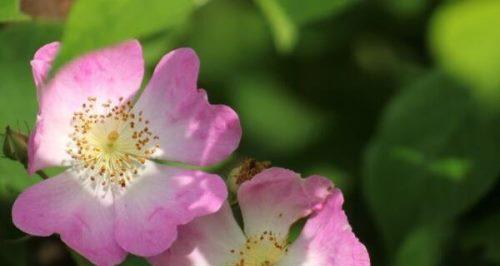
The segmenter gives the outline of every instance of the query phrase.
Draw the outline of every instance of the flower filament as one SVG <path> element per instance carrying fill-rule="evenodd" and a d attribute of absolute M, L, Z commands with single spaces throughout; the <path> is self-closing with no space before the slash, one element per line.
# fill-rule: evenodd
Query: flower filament
<path fill-rule="evenodd" d="M 282 240 L 277 235 L 270 231 L 265 231 L 260 235 L 248 237 L 244 245 L 238 250 L 230 250 L 231 253 L 237 253 L 239 256 L 238 260 L 230 266 L 272 266 L 279 262 L 279 260 L 288 252 L 288 244 L 286 240 Z"/>
<path fill-rule="evenodd" d="M 82 110 L 74 113 L 72 119 L 73 131 L 70 136 L 72 141 L 68 146 L 67 151 L 73 160 L 72 165 L 75 170 L 82 172 L 82 176 L 89 179 L 93 183 L 107 187 L 114 184 L 124 188 L 130 183 L 144 165 L 147 159 L 150 159 L 159 147 L 158 142 L 159 138 L 148 128 L 149 121 L 145 119 L 141 111 L 136 113 L 132 108 L 132 102 L 124 102 L 122 97 L 119 104 L 113 107 L 110 100 L 98 105 L 96 97 L 89 97 L 86 103 L 82 104 Z"/>

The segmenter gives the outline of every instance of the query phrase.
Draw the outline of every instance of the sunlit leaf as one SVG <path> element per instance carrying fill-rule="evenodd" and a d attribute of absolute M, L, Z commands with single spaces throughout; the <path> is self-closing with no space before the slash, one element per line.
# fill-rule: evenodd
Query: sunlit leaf
<path fill-rule="evenodd" d="M 276 0 L 254 0 L 260 7 L 267 19 L 270 25 L 271 29 L 273 33 L 275 44 L 277 48 L 280 52 L 289 52 L 293 49 L 296 44 L 298 36 L 298 31 L 297 26 L 291 19 L 283 8 L 279 4 Z"/>
<path fill-rule="evenodd" d="M 339 13 L 343 11 L 346 8 L 360 1 L 358 0 L 311 0 L 307 1 L 297 0 L 276 0 L 282 6 L 285 11 L 290 17 L 292 21 L 299 25 L 302 25 L 307 23 L 314 22 Z"/>
<path fill-rule="evenodd" d="M 84 1 L 77 1 L 74 5 L 68 19 L 63 37 L 63 46 L 56 63 L 58 66 L 81 53 L 128 39 L 147 36 L 154 33 L 184 22 L 187 17 L 193 9 L 193 1 L 179 0 L 172 0 L 168 1 L 160 0 L 147 0 L 143 1 L 125 0 L 86 0 Z"/>
<path fill-rule="evenodd" d="M 439 64 L 450 73 L 471 85 L 474 90 L 482 99 L 492 105 L 498 105 L 500 98 L 500 50 L 497 45 L 500 41 L 500 32 L 497 27 L 500 23 L 500 1 L 490 0 L 479 0 L 477 1 L 455 1 L 442 7 L 435 13 L 431 26 L 430 37 L 432 49 Z"/>
<path fill-rule="evenodd" d="M 0 98 L 0 132 L 3 132 L 6 126 L 9 125 L 14 129 L 27 133 L 30 129 L 35 121 L 37 110 L 37 104 L 35 88 L 32 78 L 31 68 L 29 62 L 37 49 L 43 45 L 56 39 L 60 34 L 60 28 L 56 25 L 44 25 L 28 23 L 29 24 L 14 24 L 6 27 L 0 31 L 0 40 L 3 40 L 0 49 L 0 91 L 2 95 Z M 29 176 L 21 164 L 4 158 L 0 158 L 0 193 L 4 195 L 14 195 L 28 186 L 40 180 L 38 176 Z"/>
<path fill-rule="evenodd" d="M 253 0 L 260 8 L 267 19 L 273 34 L 276 47 L 280 52 L 287 53 L 291 51 L 295 46 L 298 40 L 300 27 L 308 23 L 317 21 L 341 12 L 347 7 L 356 2 L 356 0 L 310 0 L 305 2 L 300 0 Z"/>
<path fill-rule="evenodd" d="M 18 0 L 2 0 L 1 4 L 0 5 L 0 22 L 15 21 L 21 21 L 29 19 L 29 17 L 22 13 L 20 9 L 20 1 Z"/>

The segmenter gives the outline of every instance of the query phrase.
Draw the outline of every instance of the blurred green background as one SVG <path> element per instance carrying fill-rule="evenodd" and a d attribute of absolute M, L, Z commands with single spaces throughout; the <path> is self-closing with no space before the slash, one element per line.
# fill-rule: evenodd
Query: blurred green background
<path fill-rule="evenodd" d="M 36 115 L 37 105 L 29 62 L 37 48 L 48 42 L 60 40 L 65 44 L 56 62 L 57 67 L 86 51 L 131 38 L 139 38 L 142 43 L 149 73 L 164 53 L 179 46 L 192 46 L 201 58 L 200 87 L 207 89 L 212 103 L 228 103 L 239 113 L 244 129 L 241 147 L 228 162 L 214 170 L 224 176 L 242 159 L 251 157 L 301 172 L 305 176 L 316 173 L 331 178 L 346 194 L 345 207 L 355 232 L 369 250 L 373 265 L 407 266 L 462 265 L 500 265 L 500 74 L 500 1 L 486 0 L 456 1 L 420 0 L 165 0 L 0 0 L 0 129 L 8 125 L 25 132 L 32 126 Z M 27 237 L 12 225 L 10 211 L 13 200 L 26 187 L 40 180 L 39 176 L 28 176 L 20 164 L 3 158 L 0 162 L 0 265 L 88 265 L 84 259 L 64 248 L 57 237 L 47 238 Z M 142 259 L 131 257 L 123 265 L 146 265 Z"/>

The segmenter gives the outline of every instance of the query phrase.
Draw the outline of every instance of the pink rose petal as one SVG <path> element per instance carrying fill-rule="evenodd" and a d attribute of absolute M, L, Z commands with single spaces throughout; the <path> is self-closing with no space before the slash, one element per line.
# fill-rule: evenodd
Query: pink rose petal
<path fill-rule="evenodd" d="M 152 131 L 161 133 L 160 140 L 161 158 L 165 160 L 182 162 L 188 164 L 204 166 L 216 163 L 228 157 L 238 146 L 242 132 L 238 116 L 232 109 L 224 105 L 210 105 L 205 90 L 198 90 L 196 85 L 199 67 L 199 61 L 194 51 L 188 48 L 182 48 L 173 51 L 164 56 L 156 68 L 152 78 L 136 105 L 135 109 L 143 111 L 150 121 Z"/>

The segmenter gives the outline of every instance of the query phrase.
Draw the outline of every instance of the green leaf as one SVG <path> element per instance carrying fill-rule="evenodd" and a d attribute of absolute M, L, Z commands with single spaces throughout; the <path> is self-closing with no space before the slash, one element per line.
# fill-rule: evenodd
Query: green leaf
<path fill-rule="evenodd" d="M 435 266 L 439 264 L 443 256 L 443 247 L 452 230 L 450 225 L 439 225 L 429 224 L 431 225 L 420 226 L 411 232 L 400 247 L 396 256 L 394 266 Z"/>
<path fill-rule="evenodd" d="M 131 255 L 129 255 L 126 260 L 120 265 L 125 266 L 144 266 L 151 265 L 144 259 L 146 258 L 142 258 Z"/>
<path fill-rule="evenodd" d="M 500 1 L 490 0 L 479 0 L 477 1 L 455 1 L 438 9 L 433 18 L 430 29 L 430 35 L 431 47 L 438 62 L 445 70 L 471 85 L 479 97 L 491 105 L 497 106 L 500 101 L 500 59 L 500 50 L 497 45 L 500 41 L 500 32 L 497 27 L 500 23 Z"/>
<path fill-rule="evenodd" d="M 400 18 L 409 18 L 414 17 L 421 14 L 426 9 L 429 4 L 429 0 L 377 0 L 385 6 L 385 8 L 395 15 Z"/>
<path fill-rule="evenodd" d="M 71 255 L 77 266 L 90 266 L 92 265 L 88 260 L 78 253 L 77 252 L 70 249 L 70 251 Z"/>
<path fill-rule="evenodd" d="M 280 5 L 289 16 L 292 21 L 298 25 L 303 25 L 309 23 L 315 22 L 322 19 L 335 15 L 341 12 L 352 5 L 358 2 L 358 0 L 311 0 L 307 1 L 299 0 L 276 0 Z"/>
<path fill-rule="evenodd" d="M 482 116 L 478 109 L 477 103 L 466 88 L 461 87 L 447 79 L 443 74 L 431 73 L 418 82 L 402 91 L 388 106 L 384 113 L 376 135 L 366 153 L 364 169 L 364 192 L 378 224 L 382 231 L 390 252 L 394 250 L 417 225 L 429 223 L 428 221 L 443 222 L 451 220 L 477 202 L 492 185 L 500 172 L 498 161 L 500 157 L 500 130 L 498 121 L 491 121 Z"/>
<path fill-rule="evenodd" d="M 0 90 L 3 94 L 0 98 L 0 132 L 3 132 L 6 126 L 9 125 L 14 129 L 26 132 L 31 128 L 35 120 L 37 112 L 37 102 L 35 88 L 32 78 L 31 68 L 29 62 L 37 49 L 43 45 L 58 38 L 60 34 L 60 26 L 47 24 L 21 23 L 23 24 L 12 24 L 7 26 L 0 31 L 0 40 L 3 40 L 0 49 Z M 0 157 L 0 194 L 5 195 L 15 195 L 28 186 L 40 180 L 39 176 L 29 176 L 26 171 L 20 163 Z"/>
<path fill-rule="evenodd" d="M 254 0 L 265 16 L 271 28 L 277 50 L 283 53 L 289 53 L 297 44 L 300 26 L 310 23 L 341 12 L 347 7 L 356 2 L 355 0 L 310 0 L 306 2 L 299 0 Z"/>
<path fill-rule="evenodd" d="M 254 0 L 259 6 L 267 19 L 270 25 L 274 37 L 275 45 L 278 51 L 285 53 L 289 52 L 295 47 L 298 37 L 298 31 L 297 27 L 286 13 L 282 6 L 280 6 L 276 0 Z"/>
<path fill-rule="evenodd" d="M 184 22 L 193 8 L 193 1 L 179 0 L 147 0 L 143 1 L 127 0 L 87 0 L 83 1 L 76 1 L 73 7 L 67 22 L 63 38 L 63 46 L 56 62 L 56 67 L 60 65 L 80 54 L 97 48 L 113 44 L 128 39 L 147 36 L 174 26 Z"/>
<path fill-rule="evenodd" d="M 226 80 L 228 76 L 233 76 L 236 69 L 255 65 L 257 60 L 262 60 L 265 56 L 262 54 L 272 48 L 272 41 L 266 29 L 266 24 L 257 11 L 238 1 L 230 0 L 220 0 L 218 1 L 211 1 L 197 11 L 196 15 L 190 23 L 191 30 L 187 43 L 190 46 L 197 52 L 201 60 L 202 64 L 200 76 L 200 80 Z"/>
<path fill-rule="evenodd" d="M 27 20 L 30 18 L 29 17 L 21 12 L 20 7 L 20 1 L 18 0 L 2 0 L 2 4 L 0 6 L 0 22 L 19 21 Z"/>
<path fill-rule="evenodd" d="M 141 43 L 143 51 L 144 61 L 148 67 L 153 67 L 160 61 L 161 57 L 167 53 L 175 48 L 177 39 L 177 32 L 169 31 L 154 37 L 155 38 L 149 38 L 145 40 L 141 40 Z"/>
<path fill-rule="evenodd" d="M 234 106 L 238 107 L 238 112 L 241 118 L 245 133 L 249 140 L 259 145 L 259 147 L 254 147 L 254 150 L 259 149 L 265 150 L 268 154 L 285 154 L 295 152 L 303 148 L 317 137 L 325 125 L 325 121 L 321 115 L 312 108 L 291 95 L 279 84 L 267 77 L 259 75 L 250 74 L 239 78 L 232 93 L 234 98 Z"/>
<path fill-rule="evenodd" d="M 29 176 L 26 170 L 20 163 L 12 161 L 7 160 L 2 158 L 0 161 L 0 172 L 2 173 L 0 176 L 0 192 L 1 194 L 9 197 L 13 197 L 26 188 L 40 181 L 39 177 L 35 175 L 33 176 Z"/>

